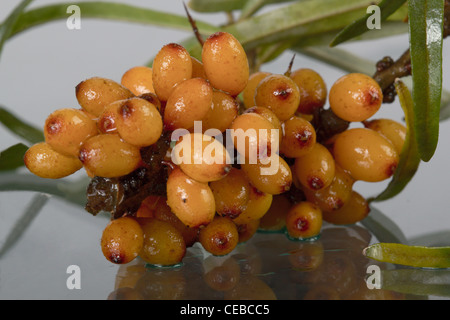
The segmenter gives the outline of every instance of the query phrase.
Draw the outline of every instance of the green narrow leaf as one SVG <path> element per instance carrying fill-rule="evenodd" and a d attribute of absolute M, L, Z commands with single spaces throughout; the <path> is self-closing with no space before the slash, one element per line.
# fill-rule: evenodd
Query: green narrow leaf
<path fill-rule="evenodd" d="M 395 88 L 405 115 L 405 118 L 407 131 L 404 144 L 400 156 L 400 160 L 392 178 L 386 189 L 370 201 L 381 201 L 389 199 L 400 193 L 410 181 L 415 174 L 421 161 L 415 137 L 417 128 L 415 121 L 412 97 L 406 85 L 399 79 L 395 83 Z"/>
<path fill-rule="evenodd" d="M 266 12 L 238 22 L 232 25 L 224 27 L 224 31 L 227 31 L 236 36 L 243 46 L 248 50 L 262 45 L 273 44 L 277 42 L 292 39 L 299 41 L 303 38 L 342 28 L 361 15 L 372 1 L 350 0 L 346 1 L 334 0 L 303 0 Z"/>
<path fill-rule="evenodd" d="M 443 89 L 442 92 L 441 104 L 440 117 L 440 121 L 443 121 L 448 119 L 449 117 L 450 119 L 450 92 Z"/>
<path fill-rule="evenodd" d="M 242 9 L 245 5 L 247 1 L 239 0 L 190 0 L 187 5 L 193 10 L 199 12 L 207 13 L 216 12 L 228 12 Z"/>
<path fill-rule="evenodd" d="M 12 32 L 13 27 L 16 22 L 16 21 L 22 12 L 29 4 L 32 0 L 24 0 L 20 2 L 20 3 L 12 12 L 0 26 L 0 56 L 5 42 L 10 36 Z"/>
<path fill-rule="evenodd" d="M 14 247 L 14 246 L 20 239 L 31 224 L 32 222 L 37 216 L 41 210 L 49 200 L 49 196 L 45 194 L 36 194 L 33 198 L 24 212 L 12 229 L 0 249 L 0 259 L 2 259 L 5 254 Z"/>
<path fill-rule="evenodd" d="M 374 13 L 370 10 L 366 15 L 350 24 L 337 34 L 335 38 L 331 42 L 330 46 L 335 46 L 346 41 L 354 38 L 361 35 L 371 30 L 367 27 L 368 20 Z M 380 16 L 380 23 L 384 21 L 394 13 L 400 8 L 402 7 L 406 0 L 382 0 L 378 5 Z M 375 33 L 379 30 L 375 29 Z"/>
<path fill-rule="evenodd" d="M 24 155 L 28 148 L 27 146 L 21 143 L 12 146 L 0 152 L 0 171 L 4 171 L 13 170 L 23 166 L 24 165 L 23 160 Z"/>
<path fill-rule="evenodd" d="M 29 173 L 7 172 L 0 172 L 0 191 L 20 191 L 44 193 L 52 195 L 69 202 L 78 206 L 84 206 L 86 203 L 86 191 L 90 180 L 87 176 L 75 181 L 72 179 L 44 179 Z"/>
<path fill-rule="evenodd" d="M 450 271 L 445 269 L 440 269 L 436 270 L 432 269 L 394 269 L 392 270 L 382 270 L 381 275 L 382 282 L 380 287 L 386 290 L 391 290 L 405 294 L 446 297 L 450 297 Z"/>
<path fill-rule="evenodd" d="M 75 5 L 79 6 L 82 18 L 93 18 L 113 20 L 152 25 L 183 30 L 189 31 L 193 30 L 187 17 L 160 11 L 118 3 L 106 2 L 80 2 L 70 3 L 70 5 Z M 13 27 L 10 36 L 11 37 L 32 27 L 54 21 L 68 18 L 67 8 L 69 4 L 65 3 L 54 4 L 41 7 L 27 11 L 20 15 Z M 216 27 L 206 22 L 195 20 L 200 33 L 210 34 L 217 31 Z"/>
<path fill-rule="evenodd" d="M 354 54 L 345 50 L 337 48 L 331 48 L 327 46 L 317 46 L 305 47 L 305 48 L 296 46 L 293 49 L 298 52 L 305 55 L 338 68 L 345 71 L 350 73 L 353 72 L 363 73 L 368 75 L 372 75 L 375 71 L 375 63 Z"/>
<path fill-rule="evenodd" d="M 246 0 L 248 1 L 243 1 L 244 5 L 241 10 L 239 18 L 239 20 L 242 20 L 247 18 L 253 15 L 262 8 L 267 5 L 272 4 L 288 2 L 297 1 L 304 1 L 302 0 Z"/>
<path fill-rule="evenodd" d="M 36 128 L 22 120 L 18 117 L 6 109 L 0 106 L 0 122 L 13 133 L 33 144 L 39 142 L 44 141 L 44 135 L 42 131 Z"/>
<path fill-rule="evenodd" d="M 444 0 L 409 0 L 409 8 L 410 48 L 413 86 L 412 91 L 413 97 L 415 134 L 418 145 L 419 153 L 423 161 L 429 161 L 432 157 L 437 146 L 439 131 L 439 119 L 442 83 L 442 53 Z"/>

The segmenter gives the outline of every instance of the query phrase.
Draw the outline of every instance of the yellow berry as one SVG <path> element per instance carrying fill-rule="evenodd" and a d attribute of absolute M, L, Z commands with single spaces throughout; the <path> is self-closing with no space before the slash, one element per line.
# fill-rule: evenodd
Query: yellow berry
<path fill-rule="evenodd" d="M 32 145 L 26 152 L 24 156 L 24 163 L 30 172 L 42 178 L 53 179 L 59 179 L 70 175 L 82 168 L 82 164 L 78 158 L 64 155 L 56 151 L 44 142 L 43 142 Z"/>
<path fill-rule="evenodd" d="M 377 82 L 371 77 L 367 75 L 359 73 L 350 73 L 339 78 L 332 86 L 329 93 L 329 101 L 330 107 L 335 114 L 342 119 L 350 122 L 365 121 L 377 112 L 381 106 L 383 99 L 383 94 L 381 89 Z"/>
<path fill-rule="evenodd" d="M 93 136 L 98 135 L 97 123 L 84 112 L 78 109 L 68 108 L 59 109 L 50 114 L 45 121 L 44 131 L 45 141 L 56 151 L 69 156 L 78 157 L 80 148 L 84 141 Z"/>
<path fill-rule="evenodd" d="M 169 175 L 167 182 L 167 203 L 171 209 L 182 222 L 189 227 L 197 227 L 208 224 L 214 217 L 216 210 L 216 206 L 213 193 L 207 183 L 199 182 L 186 175 L 180 168 L 176 167 Z"/>
<path fill-rule="evenodd" d="M 126 71 L 122 76 L 121 80 L 121 84 L 125 87 L 129 89 L 134 95 L 138 96 L 142 94 L 150 92 L 154 93 L 155 91 L 153 87 L 152 74 L 152 68 L 145 66 L 135 66 Z"/>
<path fill-rule="evenodd" d="M 150 146 L 158 141 L 163 131 L 163 123 L 162 118 L 156 106 L 144 99 L 136 97 L 127 100 L 118 107 L 117 128 L 117 132 L 123 140 L 138 147 Z"/>
<path fill-rule="evenodd" d="M 226 32 L 216 32 L 208 37 L 205 41 L 202 48 L 202 61 L 206 75 L 214 88 L 228 93 L 233 96 L 237 96 L 245 87 L 247 83 L 249 75 L 249 67 L 246 53 L 239 41 L 231 34 Z"/>
<path fill-rule="evenodd" d="M 299 88 L 291 78 L 281 74 L 272 74 L 262 79 L 256 89 L 255 98 L 255 106 L 267 107 L 273 111 L 281 121 L 285 121 L 294 115 L 301 100 Z"/>
<path fill-rule="evenodd" d="M 327 94 L 327 90 L 325 82 L 321 75 L 314 70 L 307 68 L 301 68 L 293 71 L 290 76 L 299 88 L 300 92 L 301 100 L 299 105 L 297 111 L 302 114 L 313 114 L 314 110 L 318 108 L 322 108 L 326 101 Z"/>
<path fill-rule="evenodd" d="M 286 219 L 286 229 L 290 237 L 296 239 L 306 239 L 318 236 L 320 233 L 322 226 L 322 212 L 320 208 L 316 205 L 307 201 L 303 201 L 296 204 L 291 208 L 287 214 Z"/>
<path fill-rule="evenodd" d="M 116 134 L 102 134 L 89 138 L 82 146 L 80 152 L 79 158 L 87 170 L 96 176 L 108 178 L 119 177 L 128 174 L 137 169 L 141 162 L 140 149 L 124 141 Z"/>
<path fill-rule="evenodd" d="M 154 59 L 152 67 L 152 81 L 155 92 L 161 101 L 167 101 L 169 98 L 176 85 L 192 77 L 192 60 L 188 51 L 181 45 L 174 43 L 169 43 L 161 48 Z"/>
<path fill-rule="evenodd" d="M 143 231 L 140 225 L 134 218 L 125 216 L 111 221 L 109 223 L 104 229 L 101 240 L 101 247 L 103 254 L 107 260 L 117 264 L 125 264 L 130 262 L 137 257 L 143 246 Z"/>
<path fill-rule="evenodd" d="M 395 148 L 392 143 L 379 133 L 373 130 L 365 128 L 351 128 L 339 134 L 333 144 L 333 152 L 335 160 L 344 170 L 348 171 L 355 180 L 360 180 L 368 182 L 375 182 L 382 181 L 392 176 L 399 162 L 399 156 Z"/>
<path fill-rule="evenodd" d="M 131 91 L 122 85 L 110 79 L 98 77 L 93 77 L 79 83 L 76 87 L 76 97 L 81 107 L 88 112 L 97 117 L 101 114 L 106 106 L 115 101 L 129 98 L 135 95 Z"/>

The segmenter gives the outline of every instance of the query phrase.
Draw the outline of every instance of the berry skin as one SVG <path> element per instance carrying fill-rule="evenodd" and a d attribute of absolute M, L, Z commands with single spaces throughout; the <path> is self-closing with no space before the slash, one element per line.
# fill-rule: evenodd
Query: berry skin
<path fill-rule="evenodd" d="M 122 75 L 121 82 L 122 85 L 130 90 L 133 94 L 137 96 L 150 92 L 155 93 L 153 86 L 152 73 L 152 68 L 145 66 L 137 66 L 129 69 Z"/>
<path fill-rule="evenodd" d="M 24 156 L 24 163 L 30 172 L 42 178 L 53 179 L 59 179 L 70 175 L 82 168 L 82 164 L 78 158 L 67 156 L 55 151 L 46 142 L 42 142 L 32 145 L 26 152 Z"/>
<path fill-rule="evenodd" d="M 314 109 L 323 107 L 326 101 L 327 95 L 327 90 L 325 82 L 319 73 L 311 69 L 307 68 L 302 68 L 293 71 L 290 75 L 291 79 L 296 83 L 299 88 L 300 92 L 301 100 L 297 110 L 297 112 L 304 114 L 313 114 Z"/>
<path fill-rule="evenodd" d="M 45 141 L 56 151 L 69 156 L 78 157 L 80 148 L 84 141 L 90 137 L 97 135 L 98 131 L 96 122 L 85 113 L 82 110 L 69 108 L 63 108 L 55 111 L 48 116 L 45 122 L 44 131 Z"/>
<path fill-rule="evenodd" d="M 271 206 L 273 197 L 273 195 L 259 191 L 259 190 L 252 186 L 250 189 L 249 198 L 246 208 L 240 215 L 232 221 L 239 225 L 246 224 L 258 220 L 264 216 Z"/>
<path fill-rule="evenodd" d="M 234 145 L 240 156 L 250 162 L 256 162 L 257 159 L 263 159 L 274 154 L 278 151 L 279 134 L 276 130 L 272 123 L 260 114 L 248 112 L 250 113 L 244 113 L 236 117 L 236 118 L 231 125 L 231 135 Z"/>
<path fill-rule="evenodd" d="M 362 195 L 355 191 L 353 191 L 349 199 L 345 205 L 341 208 L 332 212 L 327 211 L 323 211 L 323 220 L 333 224 L 340 225 L 348 225 L 356 223 L 364 219 L 370 213 L 370 209 L 369 205 L 367 201 Z"/>
<path fill-rule="evenodd" d="M 111 133 L 117 133 L 117 119 L 119 115 L 119 108 L 128 100 L 119 100 L 114 102 L 113 102 L 105 107 L 103 111 L 100 115 L 97 120 L 97 125 L 98 129 L 102 134 Z"/>
<path fill-rule="evenodd" d="M 167 101 L 169 98 L 176 85 L 192 77 L 192 60 L 188 51 L 181 45 L 173 43 L 169 43 L 161 48 L 154 59 L 152 67 L 152 81 L 155 92 L 161 101 Z"/>
<path fill-rule="evenodd" d="M 241 166 L 242 170 L 246 175 L 251 184 L 259 190 L 266 193 L 274 195 L 283 193 L 289 190 L 293 181 L 291 169 L 284 159 L 277 154 L 275 154 L 268 158 L 267 164 L 260 161 L 256 163 L 243 163 Z"/>
<path fill-rule="evenodd" d="M 191 57 L 192 63 L 192 78 L 200 78 L 207 79 L 207 78 L 203 65 L 203 63 L 194 57 Z"/>
<path fill-rule="evenodd" d="M 344 170 L 348 171 L 354 179 L 369 182 L 377 182 L 385 180 L 392 176 L 399 162 L 399 157 L 397 152 L 392 143 L 379 133 L 373 130 L 365 128 L 351 128 L 339 134 L 336 138 L 333 145 L 333 152 L 336 163 L 340 165 Z"/>
<path fill-rule="evenodd" d="M 222 256 L 227 254 L 233 251 L 239 241 L 239 235 L 236 224 L 226 217 L 216 216 L 213 221 L 199 231 L 199 241 L 205 250 L 212 254 L 216 256 Z"/>
<path fill-rule="evenodd" d="M 271 123 L 275 129 L 279 130 L 279 140 L 278 145 L 281 141 L 282 137 L 283 134 L 282 129 L 282 124 L 280 120 L 278 118 L 273 111 L 266 107 L 261 107 L 255 106 L 247 109 L 242 113 L 255 113 L 261 115 Z"/>
<path fill-rule="evenodd" d="M 369 129 L 371 129 L 378 132 L 388 139 L 394 146 L 398 154 L 400 154 L 402 150 L 406 136 L 407 129 L 405 125 L 392 119 L 381 118 L 377 119 L 369 120 L 364 122 L 364 126 Z"/>
<path fill-rule="evenodd" d="M 320 208 L 316 205 L 307 201 L 303 201 L 296 204 L 291 208 L 287 214 L 286 219 L 286 229 L 290 237 L 296 239 L 306 239 L 318 236 L 320 233 L 322 225 L 322 212 Z"/>
<path fill-rule="evenodd" d="M 128 89 L 122 85 L 112 80 L 99 77 L 93 77 L 79 83 L 76 87 L 76 97 L 81 107 L 88 112 L 97 117 L 101 114 L 106 106 L 115 101 L 129 98 L 135 95 Z"/>
<path fill-rule="evenodd" d="M 333 212 L 343 207 L 348 201 L 351 195 L 354 182 L 353 178 L 347 172 L 337 165 L 335 165 L 335 175 L 333 180 L 329 186 L 318 190 L 312 190 L 308 188 L 302 188 L 307 200 L 314 203 L 320 207 L 322 211 L 328 211 Z"/>
<path fill-rule="evenodd" d="M 216 206 L 213 193 L 208 184 L 196 181 L 185 174 L 180 168 L 176 167 L 169 175 L 167 182 L 167 203 L 176 216 L 187 226 L 193 228 L 208 224 L 213 220 L 216 210 Z"/>
<path fill-rule="evenodd" d="M 239 42 L 232 34 L 224 32 L 218 32 L 209 36 L 205 41 L 202 48 L 202 61 L 206 75 L 214 88 L 228 93 L 233 96 L 236 96 L 243 91 L 247 83 L 249 76 L 249 66 L 246 53 L 242 46 Z"/>
<path fill-rule="evenodd" d="M 238 115 L 239 111 L 239 105 L 235 98 L 224 92 L 216 90 L 213 91 L 212 105 L 206 116 L 202 119 L 202 129 L 204 133 L 208 130 L 211 129 L 217 130 L 224 133 L 226 129 L 230 128 L 231 124 Z"/>
<path fill-rule="evenodd" d="M 194 121 L 202 121 L 208 113 L 210 111 L 213 99 L 213 89 L 207 80 L 200 78 L 193 78 L 182 82 L 177 85 L 168 99 L 164 111 L 164 126 L 169 131 L 182 128 L 189 130 L 194 127 Z"/>
<path fill-rule="evenodd" d="M 231 166 L 231 169 L 227 175 L 222 179 L 209 183 L 214 196 L 216 205 L 216 211 L 218 215 L 227 217 L 234 219 L 244 212 L 247 206 L 249 200 L 251 187 L 242 170 Z"/>
<path fill-rule="evenodd" d="M 178 165 L 182 171 L 194 180 L 205 183 L 219 180 L 225 177 L 231 169 L 231 161 L 228 152 L 225 148 L 222 143 L 210 136 L 199 133 L 192 133 L 181 136 L 172 152 L 174 163 Z"/>
<path fill-rule="evenodd" d="M 278 195 L 273 195 L 272 203 L 269 209 L 260 220 L 259 229 L 268 232 L 278 232 L 282 230 L 285 226 L 285 222 L 286 222 L 285 218 L 287 213 L 292 206 L 291 202 L 285 194 L 280 194 Z"/>
<path fill-rule="evenodd" d="M 255 98 L 255 105 L 257 106 L 266 107 L 270 109 L 276 114 L 280 121 L 285 121 L 294 115 L 301 100 L 300 92 L 296 83 L 290 78 L 284 75 L 278 74 L 273 74 L 262 79 L 256 89 Z"/>
<path fill-rule="evenodd" d="M 339 78 L 332 86 L 329 93 L 329 101 L 330 107 L 335 114 L 342 119 L 347 121 L 354 122 L 365 121 L 376 113 L 381 106 L 383 99 L 383 94 L 381 88 L 375 80 L 369 76 L 359 73 L 350 73 Z"/>
<path fill-rule="evenodd" d="M 95 176 L 110 178 L 118 177 L 126 175 L 137 169 L 141 162 L 141 158 L 139 148 L 132 145 L 124 141 L 116 134 L 103 134 L 89 138 L 82 146 L 80 150 L 79 158 L 88 172 Z"/>
<path fill-rule="evenodd" d="M 335 162 L 333 157 L 329 150 L 320 143 L 316 143 L 309 153 L 295 159 L 294 170 L 296 176 L 301 185 L 312 190 L 318 190 L 329 186 L 334 178 L 335 174 Z"/>
<path fill-rule="evenodd" d="M 143 233 L 143 246 L 138 255 L 146 262 L 152 265 L 161 266 L 172 266 L 181 263 L 186 253 L 186 245 L 183 237 L 180 231 L 176 227 L 165 221 L 159 220 L 155 218 L 144 218 L 139 220 Z"/>
<path fill-rule="evenodd" d="M 294 116 L 287 120 L 282 123 L 282 132 L 283 134 L 280 145 L 280 153 L 290 158 L 297 158 L 302 156 L 310 152 L 314 146 L 316 142 L 317 137 L 315 129 L 309 121 L 301 117 L 297 116 Z"/>
<path fill-rule="evenodd" d="M 262 79 L 271 74 L 270 72 L 266 72 L 260 71 L 254 73 L 249 76 L 248 82 L 245 88 L 242 93 L 244 107 L 248 109 L 253 107 L 256 106 L 255 101 L 255 95 L 257 86 L 258 86 Z"/>
<path fill-rule="evenodd" d="M 111 221 L 104 229 L 101 240 L 101 249 L 106 259 L 115 264 L 125 264 L 130 262 L 137 257 L 143 246 L 144 237 L 142 228 L 134 218 L 125 216 Z"/>
<path fill-rule="evenodd" d="M 138 147 L 144 147 L 149 146 L 157 142 L 162 133 L 163 127 L 163 123 L 162 118 L 156 106 L 144 99 L 136 97 L 125 100 L 127 101 L 120 105 L 117 112 L 118 116 L 116 120 L 117 132 L 123 140 Z"/>

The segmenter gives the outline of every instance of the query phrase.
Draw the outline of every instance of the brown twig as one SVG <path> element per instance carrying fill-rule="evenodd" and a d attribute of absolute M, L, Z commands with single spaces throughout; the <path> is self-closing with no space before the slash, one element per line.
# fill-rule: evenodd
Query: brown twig
<path fill-rule="evenodd" d="M 292 58 L 291 59 L 290 64 L 289 62 L 288 68 L 284 74 L 285 76 L 289 77 L 292 71 L 292 68 L 294 60 L 296 55 L 294 54 Z"/>
<path fill-rule="evenodd" d="M 198 29 L 195 21 L 190 14 L 188 9 L 185 3 L 183 1 L 183 5 L 189 21 L 192 27 L 194 33 L 201 46 L 203 46 L 204 41 Z"/>
<path fill-rule="evenodd" d="M 376 71 L 373 77 L 379 84 L 383 92 L 383 102 L 387 103 L 394 102 L 396 94 L 394 84 L 396 79 L 411 75 L 411 61 L 410 52 L 408 48 L 395 62 L 391 57 L 385 57 L 376 63 Z M 444 6 L 443 38 L 446 38 L 450 33 L 450 0 L 446 0 Z"/>

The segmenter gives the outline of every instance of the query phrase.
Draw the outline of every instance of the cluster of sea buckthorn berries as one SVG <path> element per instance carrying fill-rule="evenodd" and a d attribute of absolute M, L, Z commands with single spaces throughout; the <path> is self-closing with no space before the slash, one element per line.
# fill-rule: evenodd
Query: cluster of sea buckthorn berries
<path fill-rule="evenodd" d="M 31 147 L 25 155 L 25 164 L 32 173 L 44 178 L 63 178 L 84 167 L 89 177 L 114 179 L 128 175 L 153 164 L 143 160 L 143 150 L 157 144 L 171 134 L 171 142 L 166 154 L 157 157 L 166 170 L 164 194 L 149 194 L 132 210 L 113 217 L 104 230 L 101 241 L 102 252 L 109 261 L 120 264 L 127 263 L 139 256 L 150 265 L 175 265 L 181 262 L 188 247 L 198 242 L 213 255 L 227 255 L 241 242 L 248 240 L 258 231 L 284 231 L 292 239 L 313 239 L 319 236 L 323 221 L 338 224 L 350 224 L 362 220 L 369 212 L 367 201 L 352 188 L 356 180 L 376 182 L 389 178 L 396 168 L 406 129 L 402 124 L 386 119 L 369 120 L 382 104 L 382 93 L 377 83 L 371 78 L 362 74 L 347 74 L 334 83 L 328 94 L 325 83 L 317 72 L 306 68 L 280 74 L 261 72 L 250 74 L 247 56 L 242 46 L 232 34 L 218 31 L 203 42 L 201 61 L 191 56 L 183 46 L 173 43 L 163 46 L 155 57 L 152 67 L 134 67 L 124 73 L 120 83 L 107 79 L 96 77 L 85 80 L 76 87 L 76 97 L 82 109 L 61 109 L 50 114 L 44 125 L 45 141 Z M 322 124 L 312 121 L 320 110 L 326 110 L 343 123 L 363 123 L 362 128 L 346 128 L 325 139 L 316 135 Z M 330 109 L 324 109 L 328 95 Z"/>

